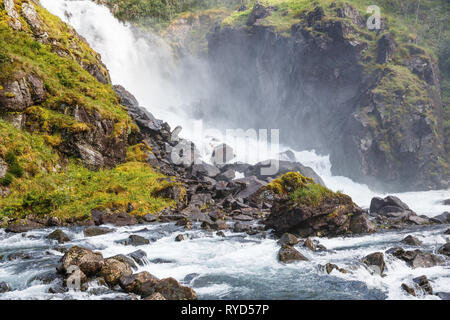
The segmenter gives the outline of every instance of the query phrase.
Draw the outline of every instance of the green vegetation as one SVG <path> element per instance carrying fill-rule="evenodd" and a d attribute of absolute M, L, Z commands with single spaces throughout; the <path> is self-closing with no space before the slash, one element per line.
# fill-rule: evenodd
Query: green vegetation
<path fill-rule="evenodd" d="M 113 169 L 107 170 L 91 171 L 73 161 L 64 172 L 46 174 L 42 172 L 31 179 L 22 180 L 16 179 L 12 184 L 11 195 L 0 200 L 0 204 L 3 214 L 11 218 L 22 218 L 29 214 L 40 216 L 52 215 L 61 218 L 88 218 L 92 209 L 114 209 L 127 210 L 130 203 L 134 209 L 131 213 L 139 215 L 157 212 L 175 204 L 173 200 L 151 196 L 154 189 L 170 182 L 165 182 L 163 175 L 156 172 L 146 164 L 138 162 L 130 162 L 120 165 Z"/>
<path fill-rule="evenodd" d="M 341 193 L 336 193 L 323 186 L 315 183 L 311 178 L 305 177 L 299 173 L 295 172 L 289 172 L 274 180 L 262 189 L 262 191 L 270 191 L 278 195 L 287 195 L 291 200 L 291 201 L 306 205 L 317 206 L 321 204 L 324 199 L 335 197 L 339 197 Z"/>

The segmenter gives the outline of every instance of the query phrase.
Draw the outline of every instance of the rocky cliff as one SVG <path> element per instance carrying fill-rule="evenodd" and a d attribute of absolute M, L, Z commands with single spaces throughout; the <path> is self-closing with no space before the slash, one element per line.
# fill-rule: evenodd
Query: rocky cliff
<path fill-rule="evenodd" d="M 322 1 L 320 5 L 304 2 L 298 9 L 291 0 L 270 5 L 270 1 L 265 5 L 257 3 L 248 9 L 242 8 L 227 18 L 208 35 L 209 62 L 218 80 L 215 94 L 209 103 L 215 114 L 220 113 L 238 127 L 267 127 L 280 128 L 283 142 L 304 149 L 315 149 L 324 154 L 330 154 L 334 174 L 348 176 L 356 180 L 387 190 L 415 190 L 449 187 L 449 173 L 444 146 L 439 68 L 433 55 L 409 41 L 396 29 L 395 20 L 390 17 L 382 17 L 380 30 L 370 31 L 366 28 L 366 17 L 356 8 L 340 2 Z"/>

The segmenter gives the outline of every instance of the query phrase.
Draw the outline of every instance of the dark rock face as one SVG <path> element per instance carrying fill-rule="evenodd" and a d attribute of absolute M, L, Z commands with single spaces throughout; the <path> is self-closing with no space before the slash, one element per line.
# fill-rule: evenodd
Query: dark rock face
<path fill-rule="evenodd" d="M 279 261 L 285 263 L 290 263 L 298 261 L 308 261 L 308 259 L 302 255 L 299 251 L 292 247 L 288 245 L 283 245 L 281 249 L 279 250 L 278 257 Z"/>
<path fill-rule="evenodd" d="M 364 214 L 362 210 L 353 203 L 350 197 L 342 194 L 341 195 L 323 200 L 319 206 L 311 206 L 295 203 L 294 204 L 288 199 L 277 199 L 272 206 L 270 216 L 265 220 L 266 227 L 274 229 L 276 233 L 281 234 L 285 232 L 292 233 L 301 237 L 316 236 L 333 236 L 351 233 L 350 227 L 352 218 L 352 215 L 359 215 Z M 375 231 L 371 227 L 366 229 L 361 227 L 356 231 L 367 232 L 371 232 Z"/>
<path fill-rule="evenodd" d="M 4 84 L 2 84 L 4 89 L 0 93 L 0 111 L 9 111 L 16 112 L 23 111 L 30 106 L 36 104 L 40 104 L 46 100 L 46 95 L 43 82 L 40 78 L 33 74 L 28 74 L 23 77 Z"/>
<path fill-rule="evenodd" d="M 395 106 L 399 105 L 405 92 L 401 92 L 398 96 L 392 91 L 383 94 L 373 90 L 382 82 L 396 77 L 394 70 L 375 71 L 369 74 L 364 72 L 363 52 L 369 45 L 363 40 L 350 40 L 346 36 L 356 32 L 355 27 L 364 25 L 365 20 L 353 7 L 337 8 L 337 16 L 348 18 L 351 22 L 326 19 L 320 7 L 300 18 L 300 22 L 292 26 L 289 36 L 283 36 L 270 27 L 259 25 L 258 20 L 270 14 L 270 9 L 256 3 L 245 27 L 217 26 L 208 36 L 208 51 L 210 64 L 217 79 L 217 90 L 210 102 L 211 110 L 203 112 L 215 118 L 219 109 L 235 128 L 280 128 L 281 141 L 298 149 L 314 149 L 325 154 L 330 154 L 333 174 L 347 176 L 372 186 L 395 191 L 440 188 L 449 186 L 449 176 L 436 159 L 444 156 L 443 137 L 433 119 L 441 122 L 442 103 L 439 97 L 434 97 L 429 90 L 439 90 L 439 73 L 436 62 L 426 54 L 412 52 L 409 60 L 403 63 L 412 73 L 419 76 L 424 95 L 429 95 L 431 102 L 429 115 L 420 101 L 408 102 L 408 112 L 396 119 L 387 117 L 390 111 L 400 115 L 400 108 L 392 109 L 388 101 L 396 100 Z M 378 56 L 371 59 L 387 62 L 397 50 L 391 34 L 385 34 L 378 44 Z M 396 132 L 385 134 L 382 129 L 390 127 Z M 236 105 L 246 105 L 238 111 Z M 325 38 L 316 34 L 326 34 Z"/>

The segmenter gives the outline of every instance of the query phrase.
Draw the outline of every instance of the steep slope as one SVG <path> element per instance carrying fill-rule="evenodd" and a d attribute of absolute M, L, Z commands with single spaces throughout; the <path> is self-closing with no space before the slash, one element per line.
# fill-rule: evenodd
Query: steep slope
<path fill-rule="evenodd" d="M 99 209 L 145 214 L 159 211 L 174 204 L 172 200 L 152 196 L 151 191 L 171 182 L 160 182 L 165 176 L 154 171 L 145 161 L 151 152 L 148 146 L 138 137 L 139 129 L 128 114 L 127 108 L 121 105 L 121 100 L 113 90 L 108 73 L 99 56 L 74 29 L 46 11 L 37 1 L 5 0 L 0 3 L 0 215 L 4 223 L 28 216 L 42 221 L 54 216 L 71 221 L 89 218 L 92 210 Z"/>

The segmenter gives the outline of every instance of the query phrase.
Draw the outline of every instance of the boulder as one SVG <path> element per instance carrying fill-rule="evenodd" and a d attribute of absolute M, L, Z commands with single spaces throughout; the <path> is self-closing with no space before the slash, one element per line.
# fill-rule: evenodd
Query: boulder
<path fill-rule="evenodd" d="M 443 233 L 446 235 L 450 235 L 450 228 L 448 229 Z"/>
<path fill-rule="evenodd" d="M 316 246 L 312 240 L 312 239 L 308 237 L 303 244 L 304 247 L 307 248 L 312 251 L 316 251 Z"/>
<path fill-rule="evenodd" d="M 298 162 L 285 161 L 281 160 L 266 160 L 258 163 L 247 168 L 244 173 L 246 177 L 254 176 L 261 180 L 269 181 L 289 172 L 297 172 L 306 177 L 312 178 L 315 183 L 325 186 L 324 182 L 316 172 L 312 168 L 305 166 Z M 264 170 L 270 167 L 274 161 L 278 164 L 278 169 L 276 173 L 272 174 L 266 174 Z"/>
<path fill-rule="evenodd" d="M 428 278 L 424 275 L 419 277 L 413 279 L 413 281 L 427 294 L 433 295 L 433 290 Z"/>
<path fill-rule="evenodd" d="M 370 206 L 370 213 L 373 215 L 381 215 L 398 217 L 398 213 L 412 212 L 412 210 L 403 202 L 396 196 L 388 196 L 383 199 L 378 197 L 372 198 Z"/>
<path fill-rule="evenodd" d="M 111 224 L 117 226 L 127 226 L 134 225 L 138 223 L 135 217 L 125 212 L 109 212 L 105 211 L 93 210 L 91 214 L 92 218 L 96 225 L 107 224 Z"/>
<path fill-rule="evenodd" d="M 132 270 L 128 264 L 117 259 L 113 258 L 109 258 L 104 260 L 104 264 L 99 274 L 102 278 L 103 277 L 107 284 L 113 287 L 118 284 L 121 277 L 128 276 L 132 276 Z"/>
<path fill-rule="evenodd" d="M 58 243 L 62 243 L 67 242 L 71 240 L 69 236 L 61 230 L 59 229 L 58 229 L 54 231 L 47 236 L 47 239 L 54 240 L 58 241 Z"/>
<path fill-rule="evenodd" d="M 413 246 L 418 246 L 422 245 L 422 242 L 417 238 L 411 235 L 406 236 L 401 242 L 408 245 Z"/>
<path fill-rule="evenodd" d="M 5 282 L 0 282 L 0 294 L 3 293 L 10 291 L 10 289 L 9 285 Z"/>
<path fill-rule="evenodd" d="M 299 251 L 292 247 L 288 245 L 283 245 L 281 249 L 279 250 L 278 255 L 278 259 L 280 262 L 287 263 L 292 263 L 298 261 L 308 261 L 308 259 L 299 252 Z"/>
<path fill-rule="evenodd" d="M 29 281 L 29 283 L 31 283 L 35 281 L 39 282 L 43 284 L 49 284 L 51 283 L 60 277 L 60 276 L 57 272 L 52 270 L 53 271 L 47 271 L 36 275 L 32 277 Z"/>
<path fill-rule="evenodd" d="M 119 284 L 122 289 L 127 292 L 136 294 L 140 295 L 143 294 L 143 287 L 144 283 L 152 283 L 156 284 L 158 281 L 158 279 L 145 270 L 136 274 L 128 275 L 124 276 L 119 279 Z"/>
<path fill-rule="evenodd" d="M 331 263 L 327 263 L 325 266 L 320 266 L 320 268 L 324 270 L 329 274 L 334 270 L 336 270 L 342 273 L 347 273 L 347 270 L 340 268 L 336 265 Z"/>
<path fill-rule="evenodd" d="M 155 293 L 159 293 L 164 296 L 168 300 L 197 300 L 197 295 L 193 289 L 188 287 L 183 286 L 178 283 L 178 281 L 173 278 L 167 278 L 156 282 L 152 281 L 148 281 L 142 284 L 142 291 L 141 295 L 145 298 L 151 296 Z"/>
<path fill-rule="evenodd" d="M 367 265 L 370 270 L 375 273 L 379 275 L 382 275 L 385 268 L 384 254 L 380 252 L 375 252 L 365 257 L 362 261 L 365 265 Z"/>
<path fill-rule="evenodd" d="M 235 177 L 235 171 L 232 169 L 227 169 L 215 177 L 215 180 L 220 181 L 232 181 Z"/>
<path fill-rule="evenodd" d="M 211 229 L 216 230 L 225 230 L 229 228 L 226 222 L 222 220 L 216 220 L 215 222 L 210 225 Z"/>
<path fill-rule="evenodd" d="M 118 242 L 125 245 L 129 245 L 136 246 L 146 245 L 150 243 L 150 240 L 138 235 L 130 235 L 128 239 L 120 241 Z"/>
<path fill-rule="evenodd" d="M 255 176 L 248 176 L 248 177 L 237 179 L 234 180 L 233 183 L 238 185 L 239 187 L 239 191 L 235 194 L 234 195 L 235 198 L 240 198 L 245 200 L 250 198 L 253 195 L 262 187 L 268 184 L 266 182 L 259 179 Z"/>
<path fill-rule="evenodd" d="M 99 227 L 91 226 L 93 227 L 89 227 L 84 230 L 83 231 L 84 236 L 87 237 L 92 237 L 102 235 L 109 233 L 111 233 L 113 230 L 109 228 L 103 227 Z"/>
<path fill-rule="evenodd" d="M 396 247 L 390 249 L 385 252 L 391 254 L 396 257 L 406 262 L 410 267 L 415 268 L 424 268 L 431 267 L 439 265 L 442 265 L 446 262 L 440 257 L 431 253 L 422 251 L 417 249 L 413 251 L 406 251 L 400 247 Z"/>
<path fill-rule="evenodd" d="M 28 232 L 28 231 L 45 227 L 44 225 L 28 219 L 21 219 L 21 220 L 9 224 L 6 229 L 7 232 L 18 233 Z"/>
<path fill-rule="evenodd" d="M 114 259 L 120 261 L 128 265 L 129 267 L 133 269 L 137 269 L 137 266 L 134 259 L 129 256 L 123 254 L 119 254 L 109 258 Z"/>
<path fill-rule="evenodd" d="M 143 265 L 145 265 L 145 260 L 147 256 L 147 254 L 142 250 L 137 250 L 127 255 L 131 258 L 138 264 L 142 266 Z"/>
<path fill-rule="evenodd" d="M 446 205 L 450 206 L 450 199 L 446 199 L 441 202 L 443 203 L 441 204 Z"/>
<path fill-rule="evenodd" d="M 438 250 L 439 253 L 450 257 L 450 242 L 447 242 L 447 243 L 440 247 Z"/>
<path fill-rule="evenodd" d="M 436 216 L 432 218 L 436 220 L 439 221 L 444 224 L 449 223 L 450 223 L 450 212 L 445 212 L 437 216 Z"/>
<path fill-rule="evenodd" d="M 75 246 L 70 248 L 68 252 L 62 257 L 61 262 L 61 266 L 60 271 L 66 273 L 69 267 L 77 266 L 86 276 L 92 276 L 98 273 L 102 268 L 104 264 L 104 260 L 101 253 L 97 253 L 85 248 Z"/>
<path fill-rule="evenodd" d="M 441 299 L 446 301 L 450 300 L 450 293 L 448 292 L 437 292 L 436 295 L 437 296 Z"/>
<path fill-rule="evenodd" d="M 278 244 L 283 245 L 281 246 L 286 245 L 293 246 L 299 243 L 299 241 L 295 235 L 288 233 L 284 233 L 280 238 L 278 242 Z"/>
<path fill-rule="evenodd" d="M 204 176 L 208 177 L 213 178 L 220 174 L 220 170 L 215 166 L 204 162 L 199 163 L 201 164 L 194 164 L 191 169 L 191 174 L 196 176 L 199 177 L 204 177 Z"/>
<path fill-rule="evenodd" d="M 239 233 L 246 232 L 250 230 L 251 228 L 251 226 L 247 224 L 240 222 L 236 222 L 233 227 L 233 231 Z"/>
<path fill-rule="evenodd" d="M 180 242 L 184 240 L 185 240 L 184 235 L 182 234 L 180 234 L 176 236 L 175 239 L 176 242 Z"/>
<path fill-rule="evenodd" d="M 376 232 L 376 227 L 374 223 L 370 221 L 366 214 L 364 213 L 359 213 L 352 216 L 350 222 L 350 227 L 349 227 L 352 233 L 356 234 L 367 233 L 371 233 Z"/>
<path fill-rule="evenodd" d="M 72 270 L 71 269 L 67 270 L 69 271 L 64 280 L 63 283 L 65 287 L 77 290 L 82 290 L 83 286 L 82 285 L 86 283 L 88 280 L 88 278 L 83 271 L 77 268 Z"/>

